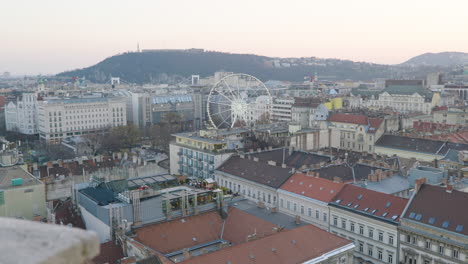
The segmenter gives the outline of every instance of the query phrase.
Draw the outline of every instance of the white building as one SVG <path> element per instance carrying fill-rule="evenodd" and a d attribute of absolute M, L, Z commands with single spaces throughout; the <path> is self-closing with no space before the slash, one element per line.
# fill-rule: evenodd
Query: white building
<path fill-rule="evenodd" d="M 234 193 L 238 193 L 247 199 L 258 203 L 259 206 L 268 208 L 274 211 L 278 209 L 278 195 L 277 191 L 281 186 L 285 182 L 289 179 L 294 172 L 294 170 L 283 165 L 277 166 L 275 162 L 261 162 L 257 157 L 253 157 L 241 155 L 239 156 L 236 155 L 231 157 L 218 167 L 215 171 L 215 179 L 219 187 L 224 187 L 230 190 Z"/>
<path fill-rule="evenodd" d="M 298 217 L 303 221 L 313 224 L 325 230 L 329 231 L 329 209 L 328 205 L 343 187 L 344 184 L 331 181 L 326 179 L 318 178 L 314 172 L 309 172 L 308 176 L 302 173 L 296 173 L 284 183 L 278 191 L 279 199 L 279 211 L 292 216 Z"/>
<path fill-rule="evenodd" d="M 378 99 L 371 99 L 366 102 L 366 106 L 370 108 L 374 108 L 381 109 L 389 108 L 403 113 L 414 112 L 421 112 L 429 115 L 433 106 L 431 101 L 427 102 L 424 95 L 420 95 L 419 93 L 414 93 L 410 95 L 406 94 L 391 94 L 388 92 L 384 92 L 378 96 Z"/>
<path fill-rule="evenodd" d="M 347 184 L 342 189 L 335 198 L 336 200 L 330 204 L 330 232 L 348 239 L 354 242 L 355 246 L 355 263 L 383 263 L 394 264 L 398 263 L 399 258 L 398 241 L 398 229 L 399 221 L 407 204 L 407 199 L 362 188 Z"/>
<path fill-rule="evenodd" d="M 127 124 L 126 111 L 126 102 L 118 98 L 75 98 L 71 99 L 52 99 L 40 101 L 38 105 L 38 125 L 40 138 L 52 142 L 58 142 L 68 137 L 78 136 L 90 134 L 106 130 L 113 127 L 122 126 Z"/>
<path fill-rule="evenodd" d="M 281 97 L 279 98 L 275 98 L 273 99 L 272 110 L 272 120 L 290 122 L 292 119 L 292 106 L 294 103 L 294 98 L 285 97 Z"/>
<path fill-rule="evenodd" d="M 37 112 L 37 93 L 23 93 L 21 97 L 17 98 L 16 102 L 9 102 L 5 109 L 5 117 L 6 129 L 7 131 L 18 132 L 24 134 L 32 135 L 38 133 Z"/>

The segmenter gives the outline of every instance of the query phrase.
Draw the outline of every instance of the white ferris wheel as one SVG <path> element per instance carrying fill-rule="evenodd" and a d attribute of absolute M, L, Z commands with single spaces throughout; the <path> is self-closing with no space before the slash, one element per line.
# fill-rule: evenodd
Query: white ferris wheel
<path fill-rule="evenodd" d="M 259 122 L 269 122 L 272 99 L 269 89 L 265 85 L 265 84 L 255 77 L 247 74 L 231 74 L 223 78 L 213 86 L 209 94 L 207 102 L 207 110 L 210 123 L 215 128 L 229 128 L 250 125 Z"/>

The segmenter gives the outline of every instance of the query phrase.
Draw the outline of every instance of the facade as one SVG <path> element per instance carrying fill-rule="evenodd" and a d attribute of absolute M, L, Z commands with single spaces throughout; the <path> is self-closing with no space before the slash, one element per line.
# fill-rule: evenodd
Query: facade
<path fill-rule="evenodd" d="M 292 216 L 298 217 L 303 221 L 310 223 L 325 230 L 329 231 L 329 212 L 328 203 L 333 201 L 333 199 L 345 185 L 342 183 L 338 183 L 325 179 L 318 178 L 311 174 L 296 173 L 288 180 L 284 183 L 278 191 L 279 201 L 279 211 Z"/>
<path fill-rule="evenodd" d="M 277 166 L 275 161 L 266 163 L 259 161 L 259 157 L 253 157 L 242 155 L 238 156 L 236 155 L 231 157 L 215 170 L 215 179 L 218 185 L 241 195 L 248 200 L 257 202 L 259 206 L 268 208 L 277 211 L 278 207 L 278 196 L 277 191 L 281 186 L 294 173 L 294 169 L 288 168 L 284 165 Z"/>
<path fill-rule="evenodd" d="M 217 130 L 202 130 L 195 132 L 179 133 L 174 135 L 175 140 L 169 144 L 170 152 L 170 173 L 173 175 L 183 175 L 189 177 L 202 178 L 200 179 L 213 178 L 214 169 L 221 164 L 231 156 L 238 149 L 243 148 L 243 144 L 242 139 L 247 130 L 240 129 L 238 130 Z"/>
<path fill-rule="evenodd" d="M 468 211 L 461 208 L 466 208 L 468 201 L 468 193 L 455 190 L 449 185 L 445 187 L 428 185 L 424 180 L 417 182 L 413 196 L 405 211 L 403 218 L 402 216 L 399 235 L 400 245 L 400 253 L 399 262 L 405 264 L 413 264 L 420 263 L 425 264 L 448 263 L 467 263 L 468 259 L 468 230 L 467 226 L 468 222 Z"/>
<path fill-rule="evenodd" d="M 77 136 L 86 135 L 101 132 L 113 127 L 127 125 L 126 105 L 125 101 L 118 98 L 98 98 L 59 99 L 53 99 L 41 101 L 38 105 L 38 123 L 40 139 L 50 142 L 59 142 L 66 138 Z"/>
<path fill-rule="evenodd" d="M 384 132 L 383 119 L 377 118 L 369 118 L 364 115 L 346 114 L 338 113 L 333 115 L 328 119 L 331 132 L 330 134 L 331 138 L 331 147 L 361 152 L 374 152 L 374 147 L 375 143 Z"/>
<path fill-rule="evenodd" d="M 418 93 L 408 94 L 400 94 L 384 92 L 378 96 L 378 99 L 371 99 L 366 102 L 366 106 L 370 108 L 374 108 L 381 109 L 389 108 L 403 113 L 414 112 L 421 112 L 425 114 L 430 114 L 431 110 L 433 106 L 431 102 L 427 102 L 424 95 Z"/>
<path fill-rule="evenodd" d="M 398 228 L 399 220 L 403 212 L 408 200 L 406 199 L 361 188 L 351 185 L 345 185 L 335 198 L 336 200 L 330 204 L 330 232 L 348 239 L 354 242 L 355 246 L 355 263 L 383 263 L 394 264 L 398 263 L 399 258 L 398 243 Z"/>
<path fill-rule="evenodd" d="M 433 122 L 446 124 L 459 125 L 467 125 L 468 123 L 468 114 L 465 109 L 450 108 L 446 110 L 436 111 L 434 111 L 433 116 Z"/>
<path fill-rule="evenodd" d="M 0 217 L 9 217 L 22 218 L 30 220 L 37 218 L 41 219 L 47 217 L 46 204 L 45 184 L 20 167 L 14 166 L 16 167 L 8 167 L 0 168 Z"/>
<path fill-rule="evenodd" d="M 272 109 L 272 120 L 276 121 L 280 121 L 289 122 L 292 120 L 292 107 L 294 103 L 294 98 L 283 97 L 273 98 Z"/>
<path fill-rule="evenodd" d="M 20 97 L 16 99 L 16 102 L 10 102 L 6 105 L 5 110 L 5 122 L 7 131 L 18 132 L 23 134 L 32 135 L 38 133 L 38 123 L 37 108 L 38 102 L 36 93 L 23 93 Z"/>

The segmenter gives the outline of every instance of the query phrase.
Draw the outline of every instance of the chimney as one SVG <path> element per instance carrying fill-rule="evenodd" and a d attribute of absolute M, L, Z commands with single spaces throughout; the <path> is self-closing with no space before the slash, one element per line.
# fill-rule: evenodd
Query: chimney
<path fill-rule="evenodd" d="M 63 167 L 63 161 L 64 160 L 60 159 L 56 162 L 58 162 L 59 167 Z"/>
<path fill-rule="evenodd" d="M 272 166 L 276 166 L 276 162 L 271 160 L 267 162 L 269 163 L 268 164 Z"/>
<path fill-rule="evenodd" d="M 188 248 L 184 248 L 183 250 L 183 254 L 184 260 L 190 259 L 191 258 L 191 254 Z"/>
<path fill-rule="evenodd" d="M 239 158 L 245 159 L 245 155 L 243 154 L 238 155 L 241 157 Z"/>
<path fill-rule="evenodd" d="M 263 150 L 261 148 L 257 148 L 257 152 L 261 152 Z"/>
<path fill-rule="evenodd" d="M 320 177 L 320 173 L 318 172 L 316 172 L 315 175 L 316 178 L 319 178 Z"/>
<path fill-rule="evenodd" d="M 417 193 L 422 185 L 426 183 L 427 179 L 425 178 L 422 178 L 415 180 L 415 193 Z"/>
<path fill-rule="evenodd" d="M 343 182 L 341 178 L 336 176 L 333 178 L 333 180 L 334 182 L 341 183 Z"/>
<path fill-rule="evenodd" d="M 47 164 L 47 168 L 52 168 L 53 166 L 53 161 L 48 161 Z"/>
<path fill-rule="evenodd" d="M 284 163 L 282 163 L 281 167 L 284 168 L 286 168 L 286 164 Z"/>
<path fill-rule="evenodd" d="M 271 146 L 269 146 L 268 149 L 271 150 L 274 148 Z"/>
<path fill-rule="evenodd" d="M 258 157 L 254 157 L 253 159 L 256 163 L 257 161 L 258 163 L 259 159 Z"/>
<path fill-rule="evenodd" d="M 309 170 L 306 172 L 307 177 L 308 176 L 314 177 L 314 172 Z"/>
<path fill-rule="evenodd" d="M 452 193 L 453 189 L 453 185 L 452 184 L 448 184 L 446 187 L 446 192 L 448 193 Z"/>

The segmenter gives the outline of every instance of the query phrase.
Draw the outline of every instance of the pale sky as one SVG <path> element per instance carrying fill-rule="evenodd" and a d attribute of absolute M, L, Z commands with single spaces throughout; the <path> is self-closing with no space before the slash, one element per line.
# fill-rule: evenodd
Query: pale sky
<path fill-rule="evenodd" d="M 141 49 L 176 48 L 198 48 L 236 53 L 245 53 L 281 57 L 308 57 L 335 58 L 391 64 L 400 63 L 414 56 L 427 52 L 455 51 L 468 52 L 468 0 L 395 0 L 389 1 L 375 0 L 164 0 L 23 0 L 4 0 L 0 5 L 0 72 L 9 71 L 13 74 L 49 74 L 93 65 L 107 57 L 135 49 L 138 42 Z"/>

